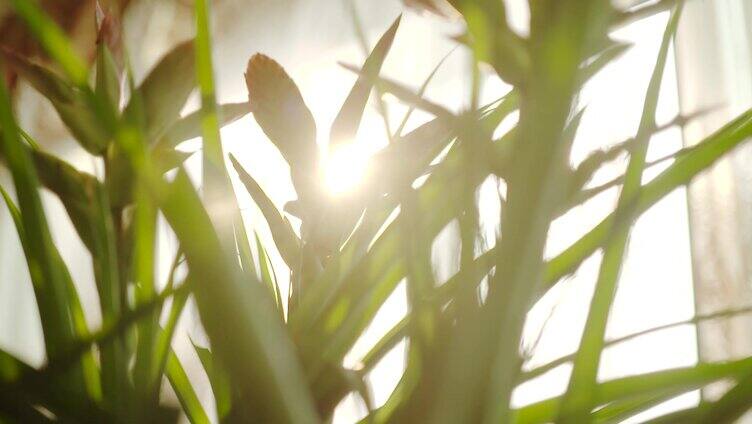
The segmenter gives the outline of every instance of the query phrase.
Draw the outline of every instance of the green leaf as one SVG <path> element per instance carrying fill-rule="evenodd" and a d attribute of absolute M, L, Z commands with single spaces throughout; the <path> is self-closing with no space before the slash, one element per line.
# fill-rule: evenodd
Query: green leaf
<path fill-rule="evenodd" d="M 383 281 L 388 285 L 394 283 L 392 276 L 398 280 L 404 275 L 401 263 L 401 256 L 397 254 L 397 232 L 393 224 L 386 228 L 377 240 L 369 247 L 374 237 L 398 204 L 394 196 L 388 196 L 373 206 L 372 210 L 366 212 L 362 222 L 339 253 L 334 254 L 321 274 L 310 287 L 299 309 L 289 316 L 293 333 L 306 333 L 322 319 L 328 307 L 335 311 L 338 297 L 341 303 L 353 306 L 348 297 L 372 299 L 363 292 L 376 287 L 371 281 L 382 281 L 383 275 L 391 275 Z M 380 177 L 390 182 L 394 177 L 395 184 L 389 183 L 391 193 L 397 194 L 404 190 L 412 190 L 412 181 L 424 171 L 419 163 L 427 158 L 425 165 L 432 159 L 429 152 L 442 150 L 454 138 L 450 123 L 455 119 L 451 117 L 448 123 L 445 118 L 437 118 L 420 127 L 385 149 L 384 167 L 396 166 L 411 170 L 405 174 L 413 173 L 412 178 L 399 178 L 385 174 Z M 442 163 L 434 169 L 426 183 L 418 189 L 421 202 L 434 205 L 434 211 L 426 216 L 422 223 L 427 226 L 426 234 L 437 233 L 454 217 L 458 207 L 453 200 L 463 188 L 456 181 L 460 163 L 457 153 L 453 148 Z M 495 106 L 501 110 L 516 102 L 515 96 L 508 99 Z M 340 292 L 349 280 L 354 282 L 353 292 L 345 295 Z M 411 164 L 403 157 L 412 154 L 425 156 Z M 505 116 L 509 111 L 489 118 L 489 122 Z M 483 175 L 473 175 L 479 185 L 482 181 Z M 379 288 L 378 293 L 387 294 L 392 290 Z M 398 162 L 389 163 L 389 156 Z M 488 122 L 483 119 L 480 125 Z"/>
<path fill-rule="evenodd" d="M 89 335 L 89 331 L 81 302 L 72 279 L 65 264 L 56 249 L 55 251 L 57 266 L 63 273 L 70 302 L 69 307 L 70 312 L 77 337 L 85 337 Z M 90 350 L 81 356 L 81 368 L 88 393 L 94 400 L 101 400 L 102 392 L 99 372 L 94 357 L 93 352 Z M 27 239 L 20 210 L 16 206 L 7 192 L 0 185 L 0 192 L 8 208 L 15 225 L 22 246 L 28 262 L 33 253 L 29 251 L 30 245 Z M 0 366 L 0 373 L 13 372 L 12 364 L 6 363 L 10 368 L 3 371 Z M 33 281 L 34 287 L 43 287 L 43 281 Z M 0 362 L 4 361 L 0 357 Z"/>
<path fill-rule="evenodd" d="M 84 93 L 76 96 L 73 103 L 52 103 L 61 119 L 81 146 L 91 153 L 98 156 L 103 154 L 111 138 L 110 134 L 102 125 L 98 116 L 98 112 L 92 109 Z"/>
<path fill-rule="evenodd" d="M 588 81 L 594 76 L 598 74 L 607 65 L 611 63 L 631 48 L 633 44 L 614 42 L 603 50 L 588 63 L 582 69 L 579 77 L 580 85 L 584 85 Z"/>
<path fill-rule="evenodd" d="M 670 323 L 646 329 L 617 338 L 606 341 L 603 347 L 607 347 L 622 343 L 649 334 L 668 329 L 690 324 L 696 324 L 710 320 L 728 318 L 752 312 L 752 306 L 745 308 L 734 308 L 721 310 L 713 313 L 701 315 L 697 315 L 690 319 Z M 547 363 L 522 373 L 520 377 L 520 381 L 527 381 L 542 375 L 555 368 L 574 359 L 575 354 L 567 355 L 558 358 Z"/>
<path fill-rule="evenodd" d="M 90 194 L 90 200 L 89 231 L 92 235 L 91 250 L 95 281 L 99 298 L 99 302 L 102 313 L 103 322 L 110 323 L 124 318 L 122 312 L 125 308 L 126 294 L 125 281 L 121 280 L 120 269 L 120 260 L 116 246 L 117 234 L 112 216 L 112 210 L 107 191 L 102 184 L 97 183 Z M 127 412 L 131 392 L 128 377 L 130 364 L 127 348 L 123 339 L 117 339 L 112 343 L 100 346 L 100 355 L 104 395 L 109 402 L 113 402 L 119 412 Z"/>
<path fill-rule="evenodd" d="M 315 190 L 314 182 L 318 155 L 316 140 L 316 126 L 313 116 L 305 103 L 299 90 L 293 81 L 279 64 L 267 56 L 256 54 L 250 59 L 245 77 L 252 111 L 257 122 L 272 143 L 274 143 L 290 166 L 293 182 L 300 198 L 305 197 Z"/>
<path fill-rule="evenodd" d="M 102 126 L 97 118 L 97 113 L 91 107 L 86 98 L 86 94 L 76 87 L 72 86 L 51 71 L 10 52 L 4 51 L 4 59 L 41 94 L 49 100 L 66 126 L 77 141 L 88 151 L 93 154 L 98 155 L 102 153 L 109 139 L 109 132 Z"/>
<path fill-rule="evenodd" d="M 97 46 L 96 69 L 96 76 L 95 93 L 102 103 L 109 105 L 114 110 L 119 110 L 120 105 L 121 85 L 121 80 L 119 71 L 111 52 L 105 43 L 101 43 Z"/>
<path fill-rule="evenodd" d="M 242 269 L 244 273 L 256 273 L 256 267 L 244 223 L 242 213 L 235 217 L 237 223 L 235 227 L 235 237 L 239 256 Z"/>
<path fill-rule="evenodd" d="M 194 42 L 190 40 L 178 45 L 165 55 L 137 88 L 140 99 L 142 111 L 138 111 L 132 99 L 125 110 L 125 115 L 138 119 L 134 114 L 138 113 L 143 114 L 143 119 L 145 124 L 144 133 L 149 143 L 155 143 L 164 132 L 179 119 L 182 110 L 190 94 L 196 86 L 196 75 L 194 57 Z"/>
<path fill-rule="evenodd" d="M 218 108 L 216 98 L 213 66 L 212 61 L 212 46 L 210 26 L 210 3 L 205 0 L 197 0 L 194 4 L 194 13 L 196 20 L 196 38 L 195 65 L 201 99 L 202 153 L 202 179 L 204 200 L 210 205 L 224 205 L 224 208 L 212 208 L 210 218 L 222 244 L 227 251 L 236 251 L 238 242 L 243 250 L 247 252 L 248 236 L 226 167 L 219 125 Z"/>
<path fill-rule="evenodd" d="M 7 49 L 2 49 L 2 55 L 7 65 L 11 67 L 41 94 L 52 102 L 65 103 L 72 102 L 76 94 L 75 90 L 56 73 L 42 66 L 32 62 L 21 56 Z"/>
<path fill-rule="evenodd" d="M 391 47 L 401 20 L 400 15 L 382 36 L 363 65 L 362 71 L 351 90 L 331 126 L 329 148 L 330 150 L 343 143 L 352 143 L 357 132 L 369 97 L 374 84 L 374 78 L 378 76 L 385 59 Z"/>
<path fill-rule="evenodd" d="M 0 383 L 9 383 L 15 381 L 21 374 L 23 372 L 27 371 L 30 367 L 12 355 L 0 349 Z"/>
<path fill-rule="evenodd" d="M 175 147 L 184 141 L 199 137 L 202 133 L 201 121 L 202 117 L 200 110 L 181 118 L 172 125 L 169 128 L 162 137 L 155 148 L 162 147 Z M 250 106 L 248 102 L 242 103 L 232 103 L 219 105 L 218 115 L 221 116 L 221 126 L 227 125 L 241 118 L 250 112 Z"/>
<path fill-rule="evenodd" d="M 30 376 L 23 376 L 42 381 L 46 381 L 58 375 L 66 370 L 80 358 L 92 345 L 97 344 L 101 349 L 119 339 L 132 325 L 161 307 L 167 299 L 187 290 L 182 286 L 172 290 L 166 290 L 144 303 L 124 313 L 116 319 L 104 321 L 101 328 L 97 331 L 85 337 L 75 340 L 65 347 L 64 351 L 59 355 L 50 359 L 45 367 Z"/>
<path fill-rule="evenodd" d="M 373 243 L 366 255 L 358 246 L 347 246 L 330 262 L 304 298 L 300 309 L 290 316 L 290 327 L 304 353 L 316 363 L 337 362 L 355 341 L 381 305 L 405 275 L 404 257 L 400 253 L 400 219 L 399 215 Z M 458 203 L 453 201 L 463 189 L 464 185 L 458 183 L 457 173 L 460 169 L 459 156 L 453 149 L 443 163 L 417 191 L 421 203 L 433 205 L 434 210 L 420 221 L 421 231 L 428 235 L 436 235 L 458 212 Z M 479 172 L 477 184 L 484 178 Z M 323 347 L 320 340 L 328 340 Z"/>
<path fill-rule="evenodd" d="M 92 251 L 94 242 L 91 225 L 93 219 L 92 206 L 94 193 L 100 184 L 94 176 L 80 171 L 62 160 L 50 154 L 37 150 L 29 150 L 41 183 L 61 200 L 79 236 L 87 248 Z"/>
<path fill-rule="evenodd" d="M 648 183 L 644 185 L 638 194 L 631 200 L 635 205 L 634 213 L 639 215 L 675 189 L 687 184 L 698 174 L 712 165 L 720 158 L 746 140 L 752 133 L 752 110 L 748 110 L 699 143 L 692 150 L 681 156 L 668 168 Z M 548 263 L 544 278 L 547 284 L 553 284 L 562 277 L 574 271 L 579 264 L 597 250 L 607 238 L 609 228 L 611 228 L 614 215 L 610 214 L 563 252 L 551 259 Z"/>
<path fill-rule="evenodd" d="M 157 146 L 151 151 L 153 163 L 160 173 L 164 173 L 183 165 L 185 161 L 189 159 L 196 152 L 187 152 L 171 148 Z"/>
<path fill-rule="evenodd" d="M 180 170 L 170 187 L 154 187 L 161 209 L 179 240 L 191 271 L 193 290 L 202 320 L 212 346 L 243 394 L 245 402 L 242 407 L 252 412 L 255 419 L 268 422 L 314 423 L 319 421 L 301 366 L 268 290 L 258 281 L 243 281 L 250 273 L 243 274 L 239 268 L 233 227 L 238 211 L 224 164 L 224 160 L 218 127 L 211 60 L 211 43 L 209 29 L 209 3 L 205 0 L 199 0 L 194 4 L 197 26 L 196 66 L 202 95 L 204 158 L 204 192 L 208 205 L 232 203 L 228 214 L 214 209 L 211 218 L 203 206 L 185 172 Z"/>
<path fill-rule="evenodd" d="M 262 244 L 257 232 L 255 238 L 258 253 L 258 257 L 261 281 L 265 283 L 273 294 L 278 309 L 282 314 L 283 310 L 283 302 L 275 272 L 266 250 Z"/>
<path fill-rule="evenodd" d="M 531 57 L 526 40 L 515 33 L 508 25 L 504 3 L 492 0 L 482 0 L 480 1 L 457 1 L 459 11 L 463 14 L 471 40 L 471 46 L 477 60 L 491 64 L 498 75 L 507 82 L 517 86 L 523 85 L 531 67 Z"/>
<path fill-rule="evenodd" d="M 261 211 L 269 227 L 276 246 L 282 257 L 291 269 L 295 269 L 299 263 L 301 242 L 288 220 L 282 214 L 264 192 L 258 184 L 243 168 L 234 156 L 230 153 L 230 159 L 237 173 L 239 178 L 254 201 Z"/>
<path fill-rule="evenodd" d="M 134 206 L 133 223 L 134 238 L 132 272 L 135 285 L 134 290 L 136 304 L 143 304 L 156 295 L 156 289 L 154 279 L 155 271 L 154 267 L 155 255 L 157 212 L 151 198 L 147 195 L 145 187 L 141 186 L 137 189 L 136 201 Z M 150 408 L 157 405 L 158 401 L 159 385 L 161 375 L 154 372 L 158 365 L 154 363 L 159 335 L 159 311 L 155 310 L 150 315 L 139 321 L 136 329 L 138 338 L 137 343 L 135 361 L 133 367 L 133 380 L 135 389 L 145 406 Z"/>
<path fill-rule="evenodd" d="M 454 299 L 458 288 L 464 286 L 476 286 L 484 276 L 488 275 L 494 263 L 494 250 L 489 250 L 481 255 L 472 262 L 470 266 L 464 267 L 457 273 L 437 288 L 429 300 L 437 306 L 449 305 Z M 412 318 L 410 312 L 408 315 L 392 327 L 368 352 L 361 360 L 365 372 L 369 371 L 387 353 L 406 336 L 406 330 Z M 450 307 L 446 307 L 445 312 L 449 311 Z"/>
<path fill-rule="evenodd" d="M 183 309 L 188 299 L 189 292 L 187 290 L 179 293 L 174 296 L 170 308 L 167 320 L 158 335 L 158 338 L 155 344 L 153 363 L 155 367 L 153 374 L 157 376 L 161 375 L 164 370 L 173 336 Z M 175 274 L 181 262 L 182 252 L 178 251 L 172 265 L 169 274 L 169 278 L 164 290 L 171 290 L 175 284 Z M 186 285 L 189 277 L 186 277 Z"/>
<path fill-rule="evenodd" d="M 752 370 L 747 370 L 743 378 L 738 381 L 736 385 L 727 392 L 718 400 L 702 407 L 694 420 L 687 420 L 687 422 L 697 423 L 697 424 L 713 422 L 714 423 L 731 423 L 736 422 L 747 412 L 752 408 L 752 402 L 750 399 L 752 395 Z"/>
<path fill-rule="evenodd" d="M 634 6 L 625 11 L 619 13 L 613 17 L 612 29 L 617 29 L 628 25 L 639 20 L 645 19 L 665 11 L 669 10 L 675 6 L 678 2 L 684 0 L 660 0 L 651 3 L 644 1 L 633 2 Z"/>
<path fill-rule="evenodd" d="M 439 61 L 426 78 L 419 89 L 417 93 L 418 96 L 423 97 L 430 83 L 438 71 L 446 61 L 453 52 L 456 51 L 456 47 L 450 51 Z M 402 133 L 410 118 L 414 112 L 416 108 L 412 105 L 405 114 L 399 126 L 395 132 L 393 137 L 400 137 Z"/>
<path fill-rule="evenodd" d="M 595 384 L 604 342 L 606 327 L 618 280 L 629 236 L 629 227 L 624 227 L 610 231 L 608 243 L 605 248 L 598 279 L 580 347 L 574 361 L 574 366 L 560 417 L 563 422 L 580 422 L 593 408 L 592 388 Z M 642 118 L 636 139 L 636 144 L 630 153 L 630 160 L 618 204 L 614 214 L 617 218 L 626 220 L 637 218 L 632 213 L 632 199 L 640 189 L 650 136 L 655 126 L 655 115 L 661 83 L 668 54 L 669 45 L 677 27 L 681 10 L 680 6 L 672 15 L 666 29 L 646 95 Z"/>
<path fill-rule="evenodd" d="M 623 183 L 623 175 L 595 187 L 582 189 L 605 164 L 616 159 L 621 155 L 626 153 L 637 144 L 637 140 L 633 137 L 601 150 L 597 150 L 588 155 L 573 171 L 572 180 L 569 189 L 569 199 L 565 201 L 559 212 L 563 213 L 575 206 L 583 204 L 588 200 L 608 189 Z M 671 127 L 682 126 L 696 117 L 706 113 L 706 111 L 700 111 L 685 116 L 680 115 L 667 123 L 656 127 L 647 135 L 652 136 Z M 646 168 L 680 156 L 694 147 L 689 147 L 646 163 Z"/>
<path fill-rule="evenodd" d="M 667 390 L 664 392 L 650 393 L 647 395 L 638 396 L 625 400 L 613 402 L 592 413 L 593 421 L 599 424 L 606 424 L 611 423 L 615 424 L 620 423 L 629 418 L 652 407 L 677 396 L 677 391 Z M 680 390 L 679 393 L 685 392 Z"/>
<path fill-rule="evenodd" d="M 39 181 L 29 153 L 19 138 L 19 134 L 6 87 L 4 82 L 0 82 L 0 126 L 2 133 L 0 140 L 0 147 L 11 171 L 18 198 L 21 220 L 30 255 L 27 259 L 31 279 L 35 284 L 35 290 L 44 333 L 47 354 L 52 357 L 59 352 L 65 344 L 74 339 L 75 335 L 72 319 L 68 307 L 70 302 L 65 269 L 61 267 L 57 251 L 52 241 L 43 207 L 38 193 Z"/>
<path fill-rule="evenodd" d="M 206 373 L 213 391 L 216 404 L 217 412 L 220 422 L 228 415 L 232 406 L 232 396 L 230 382 L 230 377 L 224 369 L 218 364 L 211 351 L 207 348 L 201 347 L 192 342 L 192 344 Z"/>
<path fill-rule="evenodd" d="M 610 230 L 588 316 L 579 349 L 575 357 L 573 369 L 565 399 L 559 416 L 562 422 L 569 423 L 581 422 L 590 412 L 594 406 L 592 388 L 596 382 L 610 309 L 616 293 L 616 289 L 629 237 L 630 228 L 626 225 L 614 230 Z M 630 150 L 630 159 L 626 173 L 622 190 L 614 215 L 617 220 L 632 220 L 636 218 L 632 211 L 632 198 L 640 191 L 642 178 L 650 137 L 655 127 L 655 114 L 670 43 L 678 25 L 682 2 L 672 14 L 666 28 L 653 72 L 647 89 L 641 122 L 636 138 L 636 145 Z"/>
<path fill-rule="evenodd" d="M 318 421 L 301 367 L 268 290 L 259 281 L 243 281 L 238 265 L 234 252 L 228 252 L 222 245 L 207 214 L 184 171 L 180 171 L 160 202 L 162 210 L 181 243 L 194 281 L 192 285 L 203 323 L 213 347 L 235 382 L 239 385 L 250 408 L 255 407 L 260 421 L 305 423 Z"/>
<path fill-rule="evenodd" d="M 379 85 L 384 91 L 393 95 L 403 102 L 411 106 L 424 111 L 438 117 L 449 118 L 455 115 L 444 107 L 428 100 L 412 91 L 412 90 L 397 82 L 389 79 L 378 76 L 371 76 L 367 74 L 365 70 L 348 64 L 340 63 L 343 68 L 355 73 L 362 77 L 367 78 L 373 84 Z"/>
<path fill-rule="evenodd" d="M 192 424 L 208 424 L 211 422 L 201 404 L 177 356 L 170 350 L 167 360 L 165 371 L 167 377 L 170 382 L 187 417 Z"/>
<path fill-rule="evenodd" d="M 737 379 L 747 374 L 752 366 L 752 359 L 747 358 L 742 360 L 719 363 L 702 363 L 692 367 L 679 368 L 649 373 L 612 380 L 597 384 L 593 388 L 593 399 L 596 406 L 605 405 L 615 401 L 632 399 L 653 394 L 663 394 L 667 391 L 673 391 L 676 395 L 694 390 L 705 386 L 713 382 L 728 378 Z M 564 397 L 557 397 L 535 403 L 521 408 L 515 411 L 515 422 L 522 424 L 544 423 L 553 421 L 564 401 Z"/>

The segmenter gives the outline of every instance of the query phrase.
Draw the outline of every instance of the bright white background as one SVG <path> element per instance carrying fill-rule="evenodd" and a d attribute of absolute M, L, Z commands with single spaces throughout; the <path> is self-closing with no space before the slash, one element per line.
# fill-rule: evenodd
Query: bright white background
<path fill-rule="evenodd" d="M 328 129 L 355 77 L 337 65 L 338 61 L 359 65 L 365 56 L 357 41 L 347 0 L 309 1 L 222 1 L 215 10 L 215 53 L 219 98 L 223 103 L 247 100 L 243 75 L 248 57 L 260 51 L 279 61 L 297 83 L 318 124 L 319 144 L 328 139 Z M 606 336 L 611 339 L 659 325 L 692 318 L 694 309 L 686 191 L 678 189 L 643 216 L 635 226 Z M 634 47 L 586 86 L 579 102 L 586 110 L 570 161 L 575 165 L 595 149 L 604 148 L 632 136 L 638 125 L 644 95 L 667 18 L 665 13 L 619 30 L 613 37 L 634 43 Z M 527 367 L 534 367 L 576 351 L 600 260 L 597 254 L 586 261 L 575 275 L 543 299 L 530 313 L 525 334 L 525 349 L 533 349 Z M 41 331 L 23 255 L 6 211 L 0 208 L 0 346 L 37 366 L 44 362 Z M 455 45 L 448 37 L 461 32 L 461 24 L 407 11 L 384 69 L 385 74 L 416 89 L 435 66 Z M 645 336 L 611 348 L 605 353 L 599 377 L 605 379 L 691 364 L 698 360 L 695 327 L 687 325 Z M 249 116 L 222 130 L 226 150 L 234 153 L 280 208 L 295 197 L 285 161 Z M 135 2 L 133 15 L 150 17 L 146 26 L 134 16 L 129 37 L 142 48 L 134 53 L 134 62 L 142 75 L 173 42 L 190 34 L 190 18 L 183 8 L 168 2 Z M 90 325 L 99 325 L 90 261 L 57 200 L 46 195 L 49 216 L 54 217 L 53 235 L 82 292 Z M 546 252 L 549 257 L 569 245 L 613 208 L 618 193 L 613 189 L 554 222 Z M 463 107 L 468 97 L 468 57 L 460 48 L 449 57 L 427 92 L 427 97 L 456 111 Z M 194 309 L 187 309 L 175 345 L 208 409 L 214 410 L 209 386 L 188 344 L 188 337 L 204 342 Z M 24 92 L 21 122 L 51 148 L 86 169 L 94 170 L 95 165 L 68 141 L 47 137 L 36 110 L 42 102 L 32 94 Z M 399 0 L 357 1 L 356 7 L 371 45 L 403 9 Z M 513 402 L 519 406 L 564 392 L 571 366 L 566 365 L 517 388 Z M 378 315 L 368 332 L 345 362 L 354 367 L 361 353 L 405 313 L 404 289 L 400 286 Z M 384 402 L 400 376 L 404 345 L 399 346 L 370 374 L 376 406 Z M 671 59 L 665 74 L 658 112 L 659 124 L 670 120 L 680 111 L 676 69 Z M 370 108 L 355 142 L 363 152 L 372 152 L 386 144 L 382 119 Z M 259 232 L 267 247 L 273 244 L 259 211 L 242 190 L 238 190 L 243 215 L 251 228 Z M 682 133 L 674 128 L 656 136 L 647 160 L 672 152 L 682 147 Z M 349 423 L 364 413 L 362 404 L 349 396 L 334 418 L 337 423 Z M 497 215 L 493 184 L 485 184 L 480 198 L 490 227 Z M 434 254 L 439 279 L 444 280 L 456 265 L 437 242 Z M 509 9 L 514 28 L 524 33 L 527 14 L 523 1 L 514 1 Z M 502 82 L 489 75 L 484 84 L 484 100 L 492 100 L 508 90 Z M 692 392 L 658 408 L 675 408 L 696 403 L 700 395 Z M 592 183 L 604 182 L 624 168 L 624 158 L 618 159 Z M 406 109 L 387 97 L 394 129 Z M 171 258 L 169 236 L 159 246 L 165 253 L 161 274 Z M 285 265 L 275 253 L 272 259 L 278 275 L 285 281 Z M 427 116 L 417 113 L 409 126 L 419 125 Z M 198 173 L 200 162 L 198 155 L 191 159 L 190 167 Z M 453 228 L 442 231 L 442 238 L 451 239 Z M 745 0 L 720 0 L 725 4 L 741 4 Z M 0 181 L 7 185 L 7 175 L 3 172 Z M 185 144 L 188 149 L 197 146 L 196 141 Z M 186 109 L 196 108 L 195 98 Z M 645 179 L 656 175 L 652 168 Z"/>

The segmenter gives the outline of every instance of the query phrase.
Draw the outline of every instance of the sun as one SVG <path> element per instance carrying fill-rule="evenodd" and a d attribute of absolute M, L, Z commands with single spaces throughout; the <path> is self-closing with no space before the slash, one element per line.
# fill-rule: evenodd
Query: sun
<path fill-rule="evenodd" d="M 365 177 L 367 170 L 370 154 L 361 143 L 348 143 L 339 146 L 326 154 L 324 160 L 323 175 L 325 187 L 329 193 L 335 196 L 339 196 L 354 191 L 361 184 Z"/>

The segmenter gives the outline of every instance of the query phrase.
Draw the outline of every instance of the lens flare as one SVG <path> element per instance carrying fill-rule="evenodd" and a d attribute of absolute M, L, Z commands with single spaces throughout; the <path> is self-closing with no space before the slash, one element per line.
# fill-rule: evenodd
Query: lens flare
<path fill-rule="evenodd" d="M 349 143 L 340 146 L 329 152 L 324 161 L 324 182 L 330 194 L 335 195 L 341 195 L 355 190 L 362 182 L 366 174 L 368 163 L 369 154 L 359 143 Z"/>

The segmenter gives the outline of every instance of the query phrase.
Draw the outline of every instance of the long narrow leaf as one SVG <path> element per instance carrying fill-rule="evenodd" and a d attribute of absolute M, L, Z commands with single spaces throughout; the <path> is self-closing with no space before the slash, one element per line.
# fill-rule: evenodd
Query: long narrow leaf
<path fill-rule="evenodd" d="M 622 225 L 619 229 L 610 232 L 608 243 L 606 244 L 597 282 L 579 349 L 574 361 L 574 366 L 560 416 L 562 422 L 571 423 L 581 422 L 590 412 L 593 407 L 593 386 L 595 385 L 604 343 L 606 327 L 628 241 L 630 228 Z M 636 139 L 636 146 L 631 150 L 629 163 L 615 215 L 618 219 L 633 219 L 631 199 L 639 192 L 651 133 L 655 126 L 655 113 L 671 40 L 677 28 L 682 5 L 681 1 L 672 14 L 664 34 L 655 67 L 648 86 L 642 118 Z"/>
<path fill-rule="evenodd" d="M 232 376 L 242 388 L 250 408 L 255 411 L 261 421 L 306 423 L 318 421 L 302 370 L 268 291 L 257 281 L 242 281 L 235 256 L 225 251 L 207 215 L 185 173 L 181 170 L 161 203 L 161 208 L 180 241 L 193 276 L 193 287 L 203 322 L 213 347 Z M 254 367 L 248 367 L 247 363 L 254 363 Z M 246 289 L 238 290 L 242 286 Z"/>
<path fill-rule="evenodd" d="M 66 276 L 67 272 L 63 267 L 51 237 L 38 191 L 39 181 L 29 153 L 19 138 L 19 134 L 6 87 L 4 82 L 0 82 L 0 127 L 2 131 L 0 146 L 10 168 L 16 189 L 24 232 L 30 254 L 27 260 L 32 281 L 35 285 L 35 289 L 45 340 L 47 355 L 53 356 L 59 353 L 66 344 L 75 339 L 75 333 L 69 307 L 70 302 Z"/>
<path fill-rule="evenodd" d="M 221 422 L 230 412 L 232 397 L 231 388 L 229 375 L 222 367 L 209 349 L 192 343 L 202 365 L 208 377 L 214 395 L 218 416 Z"/>
<path fill-rule="evenodd" d="M 391 47 L 401 20 L 400 15 L 382 36 L 363 65 L 362 70 L 335 119 L 331 126 L 329 149 L 335 148 L 339 144 L 352 142 L 356 134 L 376 77 L 379 73 L 386 57 Z"/>
<path fill-rule="evenodd" d="M 196 394 L 186 373 L 174 352 L 170 351 L 167 360 L 165 371 L 169 381 L 179 400 L 187 417 L 192 424 L 208 424 L 211 422 L 208 417 Z"/>
<path fill-rule="evenodd" d="M 232 153 L 230 157 L 232 164 L 245 188 L 261 211 L 269 227 L 276 246 L 282 257 L 291 269 L 297 266 L 299 260 L 301 243 L 288 220 L 284 217 L 272 202 L 266 195 L 263 190 L 258 184 L 243 168 Z"/>
<path fill-rule="evenodd" d="M 614 401 L 628 399 L 652 393 L 661 393 L 667 390 L 674 390 L 678 393 L 691 391 L 716 381 L 728 378 L 738 379 L 750 371 L 752 360 L 748 358 L 741 360 L 722 363 L 700 364 L 693 367 L 680 368 L 661 371 L 613 380 L 598 384 L 593 389 L 594 401 L 595 405 L 603 405 Z M 516 422 L 528 424 L 549 422 L 553 420 L 558 412 L 558 408 L 562 406 L 563 397 L 557 397 L 532 404 L 521 408 L 515 412 Z"/>

